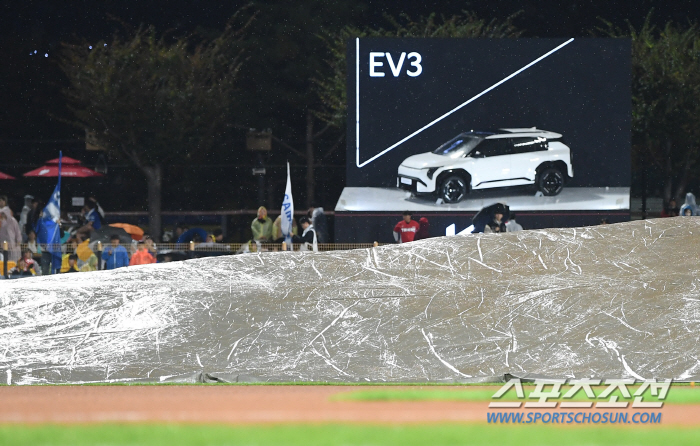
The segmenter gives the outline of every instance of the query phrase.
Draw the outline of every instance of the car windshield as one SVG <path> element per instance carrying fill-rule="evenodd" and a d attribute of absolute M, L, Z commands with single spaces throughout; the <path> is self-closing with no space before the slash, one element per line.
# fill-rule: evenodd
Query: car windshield
<path fill-rule="evenodd" d="M 447 156 L 454 158 L 464 157 L 485 138 L 479 136 L 462 134 L 441 145 L 432 153 Z"/>

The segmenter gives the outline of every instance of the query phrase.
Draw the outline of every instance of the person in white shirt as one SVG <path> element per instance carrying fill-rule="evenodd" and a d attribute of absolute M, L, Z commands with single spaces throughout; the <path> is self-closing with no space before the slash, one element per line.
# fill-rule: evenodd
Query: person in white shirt
<path fill-rule="evenodd" d="M 523 227 L 519 224 L 516 221 L 516 215 L 513 213 L 510 214 L 510 218 L 506 223 L 506 232 L 513 232 L 522 231 Z"/>

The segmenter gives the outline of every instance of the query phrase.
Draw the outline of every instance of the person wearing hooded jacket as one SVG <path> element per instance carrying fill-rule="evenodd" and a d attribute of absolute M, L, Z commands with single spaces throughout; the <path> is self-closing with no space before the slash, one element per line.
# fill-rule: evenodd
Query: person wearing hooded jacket
<path fill-rule="evenodd" d="M 21 258 L 20 245 L 22 242 L 22 235 L 17 220 L 13 217 L 12 212 L 8 206 L 0 207 L 0 243 L 7 241 L 8 245 L 8 260 L 15 262 Z"/>
<path fill-rule="evenodd" d="M 690 216 L 695 216 L 700 215 L 700 209 L 698 208 L 694 194 L 690 193 L 686 193 L 686 198 L 685 203 L 681 206 L 679 214 L 681 216 L 686 216 L 686 210 L 690 210 Z"/>

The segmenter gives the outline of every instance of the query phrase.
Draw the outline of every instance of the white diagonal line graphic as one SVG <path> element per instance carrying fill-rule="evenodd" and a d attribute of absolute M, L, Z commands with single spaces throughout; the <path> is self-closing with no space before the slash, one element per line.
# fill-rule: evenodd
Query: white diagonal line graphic
<path fill-rule="evenodd" d="M 359 37 L 356 40 L 356 164 L 359 169 L 375 160 L 437 123 L 484 95 L 521 73 L 553 54 L 574 41 L 574 37 L 570 39 L 514 72 L 471 98 L 458 106 L 419 129 L 360 164 L 359 142 L 360 132 L 359 101 Z"/>

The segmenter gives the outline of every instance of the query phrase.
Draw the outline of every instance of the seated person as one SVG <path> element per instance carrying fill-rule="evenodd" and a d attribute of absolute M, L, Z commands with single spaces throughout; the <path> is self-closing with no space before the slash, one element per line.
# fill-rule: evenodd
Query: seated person
<path fill-rule="evenodd" d="M 36 274 L 37 263 L 34 259 L 33 257 L 33 253 L 29 250 L 28 249 L 23 252 L 23 258 L 25 262 L 26 268 L 26 270 L 31 272 L 32 274 Z"/>
<path fill-rule="evenodd" d="M 32 272 L 28 268 L 26 262 L 24 258 L 20 258 L 15 267 L 8 271 L 9 276 L 13 278 L 22 277 L 33 276 Z"/>
<path fill-rule="evenodd" d="M 66 273 L 79 272 L 79 270 L 77 267 L 78 259 L 78 255 L 74 253 L 68 256 L 68 268 L 66 271 L 62 271 L 62 273 Z"/>

